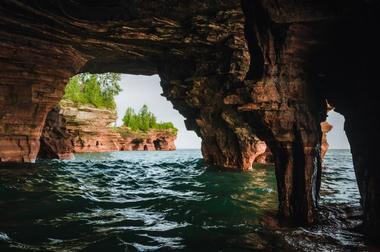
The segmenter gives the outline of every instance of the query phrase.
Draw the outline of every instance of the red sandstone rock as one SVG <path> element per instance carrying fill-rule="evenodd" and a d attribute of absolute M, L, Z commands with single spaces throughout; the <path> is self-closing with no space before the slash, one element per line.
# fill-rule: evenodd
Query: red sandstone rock
<path fill-rule="evenodd" d="M 76 153 L 91 152 L 101 152 L 118 151 L 120 147 L 118 142 L 119 134 L 113 131 L 112 128 L 116 121 L 117 117 L 116 111 L 105 109 L 101 109 L 95 108 L 89 105 L 77 105 L 64 99 L 60 104 L 60 112 L 66 120 L 66 125 L 67 131 L 71 136 L 71 140 L 73 147 L 73 151 Z"/>
<path fill-rule="evenodd" d="M 325 156 L 328 149 L 329 145 L 327 141 L 327 133 L 332 130 L 333 126 L 326 121 L 321 123 L 322 137 L 322 141 L 321 154 L 322 160 L 323 160 Z"/>
<path fill-rule="evenodd" d="M 167 151 L 171 151 L 176 149 L 174 142 L 176 138 L 176 134 L 168 130 L 150 130 L 145 133 L 140 133 L 137 135 L 133 133 L 129 136 L 124 136 L 121 133 L 118 142 L 120 147 L 119 150 L 137 150 L 141 151 L 145 150 L 152 151 L 158 150 Z"/>
<path fill-rule="evenodd" d="M 60 110 L 59 106 L 55 106 L 48 114 L 43 130 L 40 141 L 41 141 L 40 148 L 38 155 L 38 158 L 49 159 L 73 159 L 73 147 L 71 143 L 71 135 L 67 132 L 66 125 L 66 121 L 64 117 L 60 114 Z"/>
<path fill-rule="evenodd" d="M 99 72 L 113 71 L 134 74 L 159 74 L 164 94 L 186 119 L 186 126 L 202 137 L 202 151 L 207 163 L 242 170 L 250 169 L 257 141 L 266 141 L 275 158 L 280 215 L 304 224 L 314 222 L 321 177 L 321 155 L 322 133 L 320 123 L 326 120 L 326 99 L 346 117 L 345 127 L 351 146 L 366 223 L 372 235 L 379 237 L 380 215 L 380 174 L 375 146 L 380 142 L 380 120 L 376 113 L 378 105 L 378 61 L 380 57 L 378 29 L 380 8 L 377 1 L 319 1 L 251 0 L 187 1 L 161 0 L 151 1 L 135 0 L 126 5 L 120 1 L 45 1 L 5 0 L 0 2 L 0 147 L 0 161 L 28 162 L 35 158 L 39 148 L 39 139 L 47 114 L 59 101 L 68 78 L 82 71 Z"/>
<path fill-rule="evenodd" d="M 174 142 L 176 138 L 176 132 L 169 130 L 150 130 L 145 133 L 139 133 L 131 131 L 125 128 L 113 128 L 117 118 L 116 110 L 102 109 L 95 108 L 89 105 L 76 105 L 70 101 L 64 100 L 60 102 L 60 108 L 56 108 L 51 111 L 46 122 L 41 139 L 41 150 L 38 157 L 45 158 L 55 158 L 64 159 L 72 157 L 72 153 L 101 152 L 119 151 L 146 150 L 150 151 L 157 150 L 176 150 Z"/>

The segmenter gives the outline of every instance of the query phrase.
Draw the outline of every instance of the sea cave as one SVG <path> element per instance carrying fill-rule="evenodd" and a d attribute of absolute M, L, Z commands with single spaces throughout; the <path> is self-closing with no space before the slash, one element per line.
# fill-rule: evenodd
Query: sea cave
<path fill-rule="evenodd" d="M 379 138 L 379 119 L 376 115 L 377 100 L 377 60 L 380 55 L 378 29 L 380 4 L 376 1 L 329 1 L 219 0 L 193 1 L 161 0 L 151 1 L 133 0 L 129 1 L 45 0 L 3 0 L 0 4 L 0 157 L 1 169 L 10 170 L 15 166 L 32 164 L 39 156 L 49 159 L 71 157 L 73 145 L 79 151 L 88 145 L 79 146 L 83 138 L 77 137 L 75 145 L 62 131 L 62 120 L 57 106 L 65 95 L 65 88 L 70 79 L 79 74 L 95 74 L 116 73 L 153 76 L 158 74 L 164 96 L 185 119 L 186 128 L 194 132 L 202 139 L 200 160 L 207 166 L 213 167 L 229 176 L 246 176 L 255 170 L 254 162 L 273 163 L 274 170 L 277 211 L 274 219 L 285 226 L 309 228 L 319 224 L 326 207 L 319 201 L 324 169 L 324 157 L 327 150 L 326 133 L 332 128 L 326 121 L 328 112 L 333 109 L 345 118 L 344 127 L 351 150 L 355 178 L 359 192 L 360 206 L 355 208 L 361 222 L 360 229 L 366 244 L 376 244 L 379 239 L 380 211 L 380 173 L 376 169 L 375 144 Z M 132 140 L 134 148 L 143 150 L 172 148 L 167 136 L 155 136 L 139 145 L 137 137 Z M 103 147 L 109 151 L 126 150 L 125 139 L 120 140 L 116 149 L 107 149 L 111 145 L 103 144 L 104 136 L 111 133 L 106 131 L 93 138 L 89 149 Z M 138 250 L 149 250 L 149 247 L 134 247 Z"/>

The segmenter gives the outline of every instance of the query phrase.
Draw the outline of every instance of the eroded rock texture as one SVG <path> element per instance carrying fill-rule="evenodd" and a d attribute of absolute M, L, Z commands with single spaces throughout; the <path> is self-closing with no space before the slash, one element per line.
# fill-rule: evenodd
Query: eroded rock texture
<path fill-rule="evenodd" d="M 67 132 L 71 137 L 71 144 L 74 152 L 78 153 L 89 152 L 100 152 L 119 151 L 118 139 L 121 137 L 118 133 L 112 130 L 117 118 L 117 113 L 113 110 L 95 108 L 91 106 L 82 105 L 76 106 L 71 101 L 62 101 L 60 104 L 60 112 L 62 116 L 66 121 L 66 126 Z"/>
<path fill-rule="evenodd" d="M 327 141 L 327 133 L 331 131 L 333 127 L 333 126 L 326 121 L 321 123 L 322 137 L 321 154 L 322 162 L 326 154 L 329 147 L 329 145 Z"/>
<path fill-rule="evenodd" d="M 62 100 L 59 105 L 52 109 L 48 114 L 46 122 L 42 132 L 41 141 L 41 146 L 38 158 L 46 158 L 69 159 L 73 157 L 73 153 L 100 152 L 122 151 L 145 150 L 153 151 L 158 150 L 175 150 L 176 133 L 169 130 L 150 130 L 145 133 L 133 132 L 123 128 L 114 128 L 117 117 L 116 110 L 93 108 L 95 107 L 88 105 L 75 105 L 72 101 Z"/>
<path fill-rule="evenodd" d="M 176 150 L 175 142 L 176 138 L 176 134 L 174 132 L 162 130 L 150 130 L 145 133 L 140 133 L 139 135 L 133 134 L 127 134 L 125 135 L 121 134 L 121 136 L 118 140 L 119 146 L 119 150 L 126 151 L 171 151 Z"/>
<path fill-rule="evenodd" d="M 345 129 L 350 142 L 359 188 L 361 194 L 368 234 L 374 237 L 379 237 L 380 214 L 380 184 L 375 182 L 380 180 L 377 156 L 374 152 L 376 148 L 373 143 L 377 143 L 379 139 L 379 120 L 376 111 L 376 92 L 374 83 L 378 81 L 376 70 L 380 54 L 378 30 L 380 6 L 378 1 L 243 1 L 247 22 L 246 32 L 252 60 L 247 78 L 253 79 L 254 96 L 259 96 L 255 99 L 263 102 L 261 107 L 255 102 L 251 107 L 258 110 L 256 116 L 267 131 L 257 135 L 268 143 L 277 160 L 276 164 L 280 202 L 280 211 L 286 216 L 304 216 L 310 224 L 313 219 L 314 207 L 318 193 L 320 180 L 320 139 L 318 135 L 320 131 L 318 123 L 324 120 L 326 109 L 323 102 L 325 98 L 337 111 L 345 116 Z M 272 94 L 268 100 L 262 99 L 266 94 Z"/>
<path fill-rule="evenodd" d="M 66 120 L 60 112 L 60 106 L 55 106 L 48 114 L 45 123 L 41 136 L 40 141 L 40 149 L 38 155 L 39 158 L 48 159 L 72 159 L 74 150 L 72 143 L 72 135 L 68 131 L 67 127 Z"/>
<path fill-rule="evenodd" d="M 346 129 L 351 145 L 367 223 L 373 232 L 379 225 L 380 199 L 380 180 L 374 143 L 379 142 L 379 119 L 371 109 L 378 107 L 375 89 L 377 61 L 379 57 L 377 30 L 379 4 L 375 1 L 325 1 L 225 0 L 187 1 L 167 0 L 145 1 L 139 0 L 127 1 L 49 1 L 3 0 L 0 5 L 1 66 L 0 99 L 0 144 L 0 160 L 5 161 L 29 161 L 34 159 L 38 150 L 38 139 L 48 111 L 60 100 L 67 78 L 79 72 L 87 71 L 96 73 L 110 71 L 137 74 L 160 74 L 164 94 L 187 119 L 185 124 L 202 138 L 202 152 L 207 163 L 227 168 L 250 169 L 265 140 L 275 158 L 280 210 L 281 215 L 301 223 L 313 223 L 320 184 L 322 131 L 320 124 L 326 117 L 326 99 L 346 117 Z"/>
<path fill-rule="evenodd" d="M 165 95 L 187 119 L 187 127 L 196 131 L 203 139 L 202 149 L 206 160 L 211 164 L 231 168 L 251 169 L 258 140 L 249 127 L 228 104 L 227 93 L 240 85 L 249 67 L 249 54 L 244 34 L 244 17 L 239 1 L 182 2 L 174 1 L 132 1 L 126 5 L 119 1 L 86 3 L 79 1 L 16 1 L 9 0 L 1 3 L 2 47 L 1 51 L 6 79 L 2 79 L 2 88 L 8 92 L 18 87 L 24 91 L 32 88 L 34 93 L 16 97 L 23 100 L 30 111 L 34 106 L 39 109 L 37 113 L 17 114 L 23 112 L 22 105 L 9 99 L 2 99 L 2 139 L 8 144 L 15 143 L 10 149 L 15 153 L 12 157 L 2 149 L 0 156 L 3 160 L 22 161 L 24 156 L 30 157 L 26 161 L 34 158 L 38 149 L 38 139 L 46 114 L 59 100 L 68 77 L 82 71 L 99 72 L 110 71 L 137 74 L 160 74 Z M 36 125 L 17 124 L 13 117 L 23 121 L 27 121 Z M 26 127 L 33 132 L 18 131 L 19 127 Z M 17 142 L 20 138 L 24 139 L 25 147 Z M 32 136 L 36 146 L 29 144 Z M 30 102 L 31 96 L 36 98 Z"/>

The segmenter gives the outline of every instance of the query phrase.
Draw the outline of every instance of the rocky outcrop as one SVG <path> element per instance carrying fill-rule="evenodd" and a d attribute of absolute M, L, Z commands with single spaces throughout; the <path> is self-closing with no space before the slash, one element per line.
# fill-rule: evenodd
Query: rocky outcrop
<path fill-rule="evenodd" d="M 32 161 L 38 152 L 39 138 L 47 114 L 60 99 L 67 79 L 77 73 L 87 71 L 95 73 L 111 71 L 135 74 L 159 74 L 164 93 L 178 111 L 185 116 L 188 129 L 194 130 L 202 139 L 202 152 L 207 163 L 228 168 L 245 170 L 250 169 L 259 141 L 265 141 L 273 154 L 275 161 L 280 215 L 302 224 L 314 223 L 321 176 L 321 155 L 322 137 L 321 124 L 326 118 L 326 100 L 347 118 L 345 128 L 351 145 L 368 231 L 375 236 L 380 225 L 380 173 L 376 167 L 378 163 L 375 144 L 379 142 L 379 117 L 375 116 L 378 105 L 377 92 L 377 67 L 380 56 L 378 30 L 380 6 L 377 1 L 348 1 L 220 0 L 190 1 L 162 0 L 150 1 L 134 0 L 127 3 L 120 1 L 46 1 L 5 0 L 0 3 L 0 66 L 0 161 Z"/>
<path fill-rule="evenodd" d="M 321 153 L 321 157 L 323 161 L 329 147 L 329 145 L 327 139 L 327 133 L 331 131 L 333 127 L 333 126 L 326 121 L 321 123 L 322 137 Z"/>
<path fill-rule="evenodd" d="M 126 151 L 130 151 L 137 150 L 142 151 L 144 150 L 153 151 L 157 150 L 168 151 L 176 150 L 176 147 L 174 143 L 176 139 L 176 133 L 172 130 L 156 130 L 152 129 L 145 133 L 144 132 L 140 133 L 132 132 L 128 129 L 122 128 L 117 129 L 117 131 L 120 135 L 119 139 L 118 137 L 119 150 Z"/>
<path fill-rule="evenodd" d="M 59 106 L 56 106 L 48 113 L 43 130 L 41 135 L 40 142 L 40 149 L 38 155 L 39 158 L 48 159 L 72 159 L 74 149 L 72 143 L 72 135 L 68 133 L 66 126 L 66 120 L 60 112 Z"/>
<path fill-rule="evenodd" d="M 176 138 L 176 133 L 172 130 L 150 130 L 147 132 L 136 132 L 124 127 L 113 127 L 117 118 L 116 110 L 95 108 L 90 105 L 75 105 L 72 101 L 62 100 L 59 105 L 49 112 L 41 137 L 41 147 L 38 158 L 48 158 L 69 159 L 73 157 L 73 153 L 100 152 L 122 151 L 143 150 L 176 150 L 174 142 Z"/>
<path fill-rule="evenodd" d="M 112 130 L 117 118 L 117 114 L 116 111 L 107 109 L 101 109 L 88 105 L 76 105 L 69 101 L 64 100 L 60 102 L 60 112 L 62 116 L 66 121 L 66 125 L 67 133 L 71 135 L 71 143 L 73 147 L 73 151 L 76 153 L 89 152 L 98 152 L 119 151 L 118 139 L 121 137 L 118 133 Z"/>

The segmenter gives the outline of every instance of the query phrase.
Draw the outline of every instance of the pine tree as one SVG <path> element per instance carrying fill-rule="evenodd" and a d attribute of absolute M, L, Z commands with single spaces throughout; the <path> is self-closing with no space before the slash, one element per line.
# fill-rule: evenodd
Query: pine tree
<path fill-rule="evenodd" d="M 172 122 L 162 122 L 158 123 L 155 115 L 151 112 L 150 112 L 148 107 L 145 103 L 140 110 L 138 114 L 137 115 L 133 109 L 134 108 L 128 108 L 123 118 L 123 124 L 133 130 L 136 130 L 145 132 L 151 129 L 167 130 L 169 129 L 174 131 L 175 132 L 177 131 Z"/>

